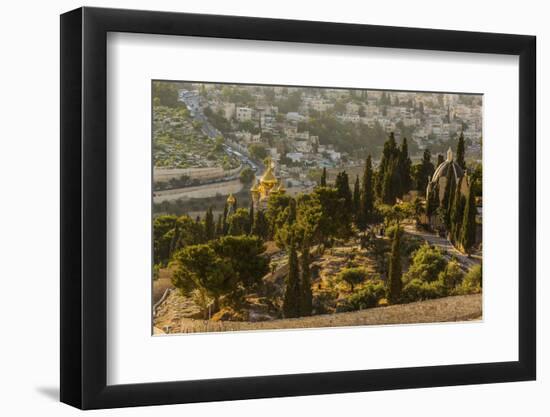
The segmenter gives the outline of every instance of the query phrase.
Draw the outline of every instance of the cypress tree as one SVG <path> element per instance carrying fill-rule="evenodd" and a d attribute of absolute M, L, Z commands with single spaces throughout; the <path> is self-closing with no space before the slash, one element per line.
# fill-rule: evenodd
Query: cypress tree
<path fill-rule="evenodd" d="M 372 213 L 374 202 L 373 184 L 373 180 L 372 159 L 370 154 L 366 160 L 361 191 L 359 225 L 360 229 L 365 229 L 367 224 L 371 221 Z"/>
<path fill-rule="evenodd" d="M 212 209 L 211 205 L 207 211 L 205 217 L 205 232 L 207 240 L 210 240 L 214 239 L 216 231 L 215 232 L 215 227 Z"/>
<path fill-rule="evenodd" d="M 301 274 L 301 281 L 300 285 L 301 291 L 301 316 L 307 316 L 311 315 L 312 311 L 312 299 L 311 280 L 309 263 L 310 261 L 310 250 L 309 245 L 305 240 L 304 242 L 302 251 Z"/>
<path fill-rule="evenodd" d="M 427 196 L 427 200 L 426 213 L 428 217 L 429 217 L 433 216 L 436 212 L 436 211 L 439 206 L 439 187 L 440 186 L 436 185 Z"/>
<path fill-rule="evenodd" d="M 434 172 L 434 167 L 431 161 L 431 153 L 429 149 L 425 149 L 423 153 L 423 157 L 421 163 L 420 174 L 418 179 L 417 177 L 417 190 L 421 192 L 425 192 L 427 187 L 429 177 L 430 179 Z"/>
<path fill-rule="evenodd" d="M 392 175 L 389 169 L 384 172 L 383 177 L 382 183 L 381 198 L 382 202 L 386 204 L 394 204 L 395 201 L 391 198 L 392 192 L 391 188 L 392 186 L 392 181 L 391 177 Z"/>
<path fill-rule="evenodd" d="M 296 220 L 296 201 L 294 198 L 290 198 L 289 205 L 288 209 L 289 209 L 287 220 L 288 225 L 293 225 Z"/>
<path fill-rule="evenodd" d="M 451 239 L 453 243 L 459 242 L 460 238 L 461 229 L 464 209 L 466 201 L 460 190 L 462 185 L 463 178 L 462 176 L 459 180 L 456 191 L 454 196 L 454 200 L 451 215 Z"/>
<path fill-rule="evenodd" d="M 228 224 L 227 220 L 228 212 L 229 208 L 227 202 L 224 204 L 223 219 L 222 226 L 223 224 L 222 231 L 222 235 L 226 235 L 228 230 Z"/>
<path fill-rule="evenodd" d="M 444 156 L 442 154 L 438 154 L 437 159 L 437 166 L 441 165 L 444 161 Z"/>
<path fill-rule="evenodd" d="M 396 199 L 399 195 L 399 193 L 401 186 L 400 177 L 398 169 L 398 161 L 399 160 L 395 159 L 390 160 L 385 172 L 383 180 L 382 189 L 382 200 L 385 204 L 389 204 L 391 205 L 395 204 Z"/>
<path fill-rule="evenodd" d="M 327 174 L 326 167 L 323 167 L 323 169 L 320 181 L 320 186 L 322 187 L 326 187 L 327 185 Z"/>
<path fill-rule="evenodd" d="M 353 197 L 353 212 L 355 220 L 357 221 L 359 217 L 360 207 L 360 184 L 358 175 L 357 174 L 356 179 L 354 186 Z"/>
<path fill-rule="evenodd" d="M 456 186 L 455 176 L 451 174 L 447 180 L 445 186 L 444 196 L 441 202 L 441 207 L 443 211 L 443 220 L 446 228 L 449 233 L 451 230 L 451 212 Z"/>
<path fill-rule="evenodd" d="M 285 292 L 283 302 L 283 314 L 285 318 L 290 318 L 299 317 L 300 313 L 300 302 L 301 296 L 299 271 L 298 260 L 294 242 L 292 238 L 289 247 L 288 263 L 289 269 L 286 279 Z"/>
<path fill-rule="evenodd" d="M 338 173 L 337 178 L 336 176 L 335 186 L 337 190 L 337 194 L 339 198 L 343 198 L 345 201 L 346 209 L 350 209 L 352 205 L 352 196 L 349 185 L 349 181 L 347 173 L 344 171 Z"/>
<path fill-rule="evenodd" d="M 264 214 L 263 210 L 258 210 L 255 215 L 255 216 L 251 233 L 254 235 L 259 237 L 265 240 L 267 238 L 269 231 L 269 224 L 267 219 Z"/>
<path fill-rule="evenodd" d="M 254 203 L 251 199 L 249 210 L 249 221 L 247 227 L 246 233 L 249 234 L 251 234 L 254 222 L 255 217 L 254 212 Z"/>
<path fill-rule="evenodd" d="M 401 195 L 405 194 L 409 192 L 411 188 L 411 166 L 412 162 L 409 156 L 407 139 L 404 137 L 401 147 L 399 155 L 399 170 L 401 186 L 400 193 Z"/>
<path fill-rule="evenodd" d="M 391 132 L 389 138 L 384 144 L 381 161 L 377 175 L 376 188 L 376 193 L 378 197 L 382 200 L 384 200 L 384 185 L 389 167 L 394 159 L 398 158 L 399 152 L 396 145 L 394 134 L 395 133 Z"/>
<path fill-rule="evenodd" d="M 174 231 L 170 244 L 169 255 L 169 259 L 171 258 L 178 248 L 178 243 L 180 236 L 179 228 L 179 224 L 177 220 L 176 221 L 175 228 L 173 229 Z"/>
<path fill-rule="evenodd" d="M 462 224 L 461 243 L 468 256 L 471 252 L 471 250 L 475 243 L 476 233 L 476 223 L 475 219 L 476 217 L 475 194 L 473 187 L 473 184 L 471 184 L 466 205 L 464 211 Z"/>
<path fill-rule="evenodd" d="M 393 239 L 388 272 L 388 279 L 389 283 L 388 294 L 388 300 L 391 304 L 395 304 L 400 301 L 402 286 L 402 273 L 400 253 L 400 236 L 401 232 L 399 227 L 397 227 L 394 234 Z"/>
<path fill-rule="evenodd" d="M 463 132 L 461 132 L 458 142 L 457 146 L 456 157 L 456 161 L 459 166 L 463 169 L 467 168 L 466 167 L 465 158 L 465 142 Z"/>
<path fill-rule="evenodd" d="M 224 235 L 223 234 L 224 227 L 223 224 L 223 215 L 219 213 L 215 231 L 217 237 Z"/>

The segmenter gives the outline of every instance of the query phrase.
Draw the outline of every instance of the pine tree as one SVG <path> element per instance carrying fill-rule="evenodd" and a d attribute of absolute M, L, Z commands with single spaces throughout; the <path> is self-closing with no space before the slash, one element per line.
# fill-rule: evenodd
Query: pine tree
<path fill-rule="evenodd" d="M 310 261 L 310 250 L 309 245 L 305 240 L 302 249 L 301 276 L 301 281 L 300 285 L 301 291 L 301 308 L 300 308 L 302 316 L 307 316 L 311 315 L 312 311 L 312 299 L 311 280 L 309 263 Z"/>
<path fill-rule="evenodd" d="M 402 285 L 402 271 L 400 253 L 400 237 L 401 231 L 399 227 L 397 227 L 394 234 L 393 239 L 388 272 L 388 279 L 389 283 L 388 294 L 388 301 L 392 304 L 399 303 L 401 295 Z"/>
<path fill-rule="evenodd" d="M 361 191 L 359 225 L 360 229 L 365 229 L 367 224 L 372 220 L 372 214 L 374 203 L 373 180 L 372 159 L 370 154 L 366 160 Z"/>
<path fill-rule="evenodd" d="M 247 234 L 251 234 L 254 222 L 255 217 L 254 212 L 254 202 L 251 200 L 249 208 L 249 220 L 246 232 Z"/>
<path fill-rule="evenodd" d="M 327 185 L 327 174 L 326 167 L 323 167 L 323 169 L 320 181 L 320 186 L 322 187 L 326 187 Z"/>
<path fill-rule="evenodd" d="M 466 253 L 470 254 L 471 250 L 475 243 L 476 235 L 476 215 L 475 194 L 472 183 L 468 195 L 468 197 L 464 211 L 463 219 L 462 224 L 461 243 Z"/>
<path fill-rule="evenodd" d="M 357 174 L 356 179 L 354 186 L 353 197 L 353 209 L 354 219 L 357 221 L 359 217 L 360 207 L 360 184 L 358 175 Z"/>
<path fill-rule="evenodd" d="M 294 242 L 292 239 L 289 246 L 288 264 L 289 268 L 285 283 L 285 292 L 283 302 L 283 314 L 285 318 L 290 318 L 299 317 L 300 313 L 300 304 L 301 295 L 298 259 Z"/>
<path fill-rule="evenodd" d="M 457 146 L 456 157 L 456 161 L 459 166 L 463 169 L 467 168 L 466 167 L 465 158 L 465 144 L 464 135 L 462 131 L 461 133 L 458 142 Z"/>
<path fill-rule="evenodd" d="M 207 211 L 205 217 L 205 228 L 206 240 L 210 240 L 214 239 L 215 235 L 215 227 L 213 214 L 211 205 Z"/>

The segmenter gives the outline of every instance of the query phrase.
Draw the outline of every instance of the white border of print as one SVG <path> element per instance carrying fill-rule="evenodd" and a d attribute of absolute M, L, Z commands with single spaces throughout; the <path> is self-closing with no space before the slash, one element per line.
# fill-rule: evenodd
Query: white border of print
<path fill-rule="evenodd" d="M 108 258 L 108 384 L 134 383 L 367 369 L 509 361 L 518 361 L 518 204 L 518 143 L 518 58 L 512 56 L 301 44 L 111 33 L 108 37 Z M 152 79 L 189 80 L 223 82 L 483 93 L 484 213 L 484 291 L 483 322 L 357 327 L 224 333 L 151 337 L 151 143 L 150 87 Z"/>

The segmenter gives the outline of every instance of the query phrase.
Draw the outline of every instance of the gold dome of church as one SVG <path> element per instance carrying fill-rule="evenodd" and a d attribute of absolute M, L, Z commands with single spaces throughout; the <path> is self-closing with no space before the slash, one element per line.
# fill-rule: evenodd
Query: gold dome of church
<path fill-rule="evenodd" d="M 266 171 L 253 187 L 250 189 L 254 203 L 257 205 L 260 203 L 265 203 L 271 193 L 277 194 L 278 193 L 285 193 L 284 185 L 283 187 L 281 182 L 278 180 L 274 174 L 274 165 L 270 157 L 265 160 Z"/>
<path fill-rule="evenodd" d="M 271 185 L 275 185 L 278 181 L 274 174 L 273 173 L 273 165 L 272 161 L 269 157 L 266 162 L 266 170 L 260 181 L 262 184 Z"/>
<path fill-rule="evenodd" d="M 227 199 L 227 203 L 230 205 L 234 205 L 236 201 L 236 198 L 232 195 L 234 194 L 230 193 Z"/>

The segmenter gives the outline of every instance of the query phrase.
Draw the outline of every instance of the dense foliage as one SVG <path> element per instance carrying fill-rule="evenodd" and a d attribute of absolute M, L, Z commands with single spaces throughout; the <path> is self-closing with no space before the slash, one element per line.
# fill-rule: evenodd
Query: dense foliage
<path fill-rule="evenodd" d="M 222 199 L 213 199 L 203 216 L 194 219 L 187 215 L 160 215 L 155 217 L 153 228 L 155 278 L 161 269 L 171 265 L 173 269 L 173 284 L 184 294 L 192 298 L 203 310 L 223 316 L 228 308 L 236 312 L 243 311 L 247 296 L 262 296 L 269 300 L 270 307 L 278 311 L 279 317 L 292 318 L 332 311 L 353 311 L 388 303 L 393 304 L 418 301 L 451 295 L 481 292 L 481 267 L 474 267 L 466 273 L 460 263 L 441 250 L 404 231 L 403 223 L 419 222 L 423 215 L 439 216 L 454 245 L 470 254 L 475 244 L 477 183 L 481 181 L 481 175 L 472 177 L 469 194 L 465 196 L 460 191 L 463 179 L 446 184 L 441 203 L 435 196 L 437 189 L 425 201 L 409 191 L 417 189 L 423 195 L 428 179 L 434 172 L 430 151 L 426 149 L 421 161 L 413 166 L 409 154 L 409 144 L 405 137 L 398 146 L 391 133 L 383 146 L 381 162 L 375 167 L 369 154 L 361 171 L 353 171 L 352 182 L 347 171 L 329 172 L 325 169 L 317 171 L 315 179 L 320 183 L 307 193 L 297 195 L 272 193 L 264 206 L 259 207 L 239 193 L 231 204 Z M 352 262 L 355 255 L 349 253 L 345 266 L 328 277 L 329 287 L 319 280 L 313 261 L 342 242 L 360 244 L 373 262 L 375 275 L 364 264 Z M 266 287 L 264 279 L 282 265 L 286 268 L 278 292 Z M 251 145 L 249 152 L 254 159 L 262 160 L 266 155 L 266 147 Z M 240 180 L 248 186 L 256 175 L 249 167 L 240 172 Z M 457 163 L 464 163 L 464 139 L 462 134 L 458 142 Z M 266 253 L 268 246 L 278 253 L 277 266 Z M 331 124 L 329 116 L 317 115 L 321 122 Z M 281 105 L 293 108 L 292 99 Z M 241 97 L 243 104 L 250 98 Z M 234 94 L 230 89 L 224 94 Z"/>

